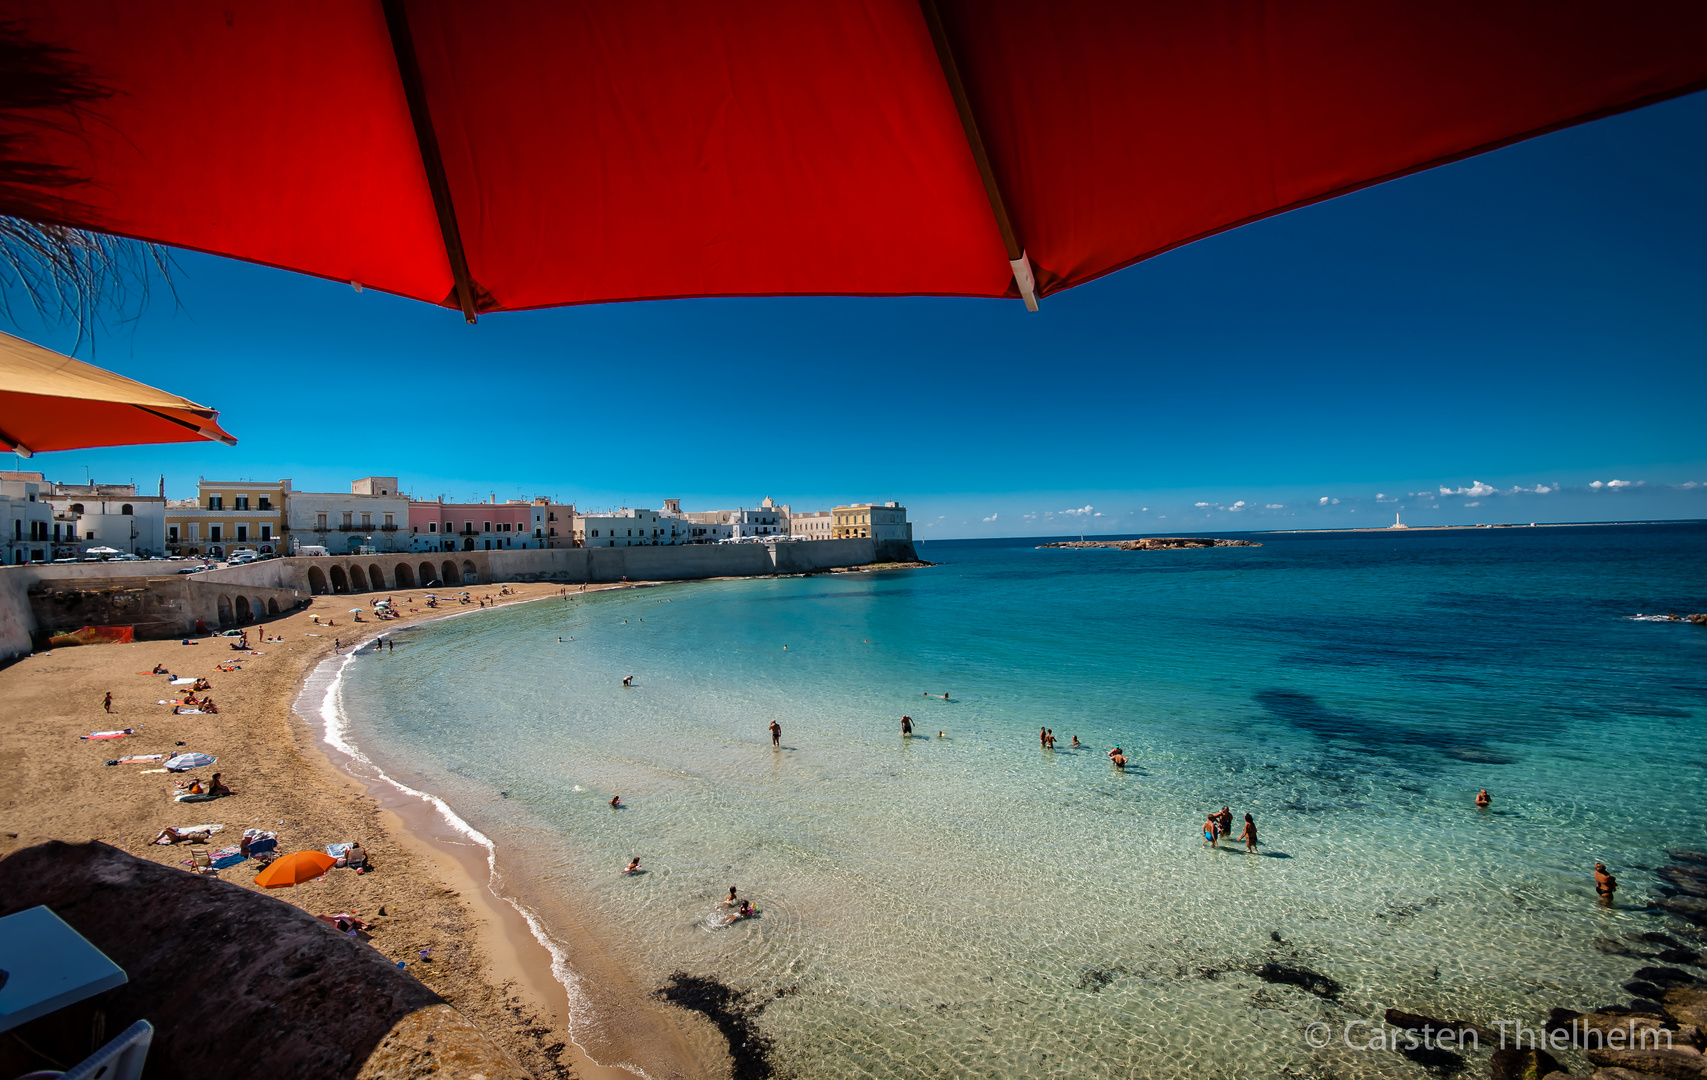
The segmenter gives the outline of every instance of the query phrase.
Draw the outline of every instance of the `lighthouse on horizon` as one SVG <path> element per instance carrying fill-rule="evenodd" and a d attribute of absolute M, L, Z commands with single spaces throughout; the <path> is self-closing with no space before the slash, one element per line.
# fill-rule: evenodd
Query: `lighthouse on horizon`
<path fill-rule="evenodd" d="M 1395 512 L 1395 522 L 1386 528 L 1393 529 L 1408 529 L 1408 526 L 1402 523 L 1399 512 Z"/>

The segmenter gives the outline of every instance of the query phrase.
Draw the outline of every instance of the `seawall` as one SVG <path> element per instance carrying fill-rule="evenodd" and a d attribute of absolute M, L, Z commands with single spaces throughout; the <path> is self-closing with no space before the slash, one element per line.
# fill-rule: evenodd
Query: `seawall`
<path fill-rule="evenodd" d="M 148 562 L 40 564 L 0 568 L 0 664 L 27 654 L 43 636 L 86 626 L 134 626 L 137 638 L 171 638 L 246 623 L 293 609 L 314 595 L 474 586 L 503 581 L 581 583 L 676 580 L 806 573 L 918 559 L 910 541 L 847 540 L 673 546 L 506 550 L 282 558 L 188 575 L 169 572 L 187 564 Z"/>

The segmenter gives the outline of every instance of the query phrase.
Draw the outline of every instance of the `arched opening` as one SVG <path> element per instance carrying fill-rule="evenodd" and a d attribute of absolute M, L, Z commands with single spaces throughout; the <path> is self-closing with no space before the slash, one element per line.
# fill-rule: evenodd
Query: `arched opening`
<path fill-rule="evenodd" d="M 398 563 L 394 570 L 395 587 L 399 590 L 415 588 L 413 573 L 408 563 Z"/>
<path fill-rule="evenodd" d="M 268 616 L 275 616 L 279 614 L 279 609 L 276 598 L 269 598 L 267 602 L 266 608 Z"/>
<path fill-rule="evenodd" d="M 249 599 L 240 595 L 235 600 L 235 619 L 238 624 L 246 624 L 252 620 L 252 613 Z"/>
<path fill-rule="evenodd" d="M 460 579 L 455 563 L 447 560 L 443 564 L 441 570 L 441 584 L 448 586 L 456 584 Z"/>
<path fill-rule="evenodd" d="M 134 512 L 132 504 L 122 504 L 120 514 L 126 516 L 132 516 Z"/>
<path fill-rule="evenodd" d="M 82 515 L 85 511 L 84 504 L 79 503 L 73 503 L 68 508 L 71 513 Z"/>
<path fill-rule="evenodd" d="M 426 587 L 438 581 L 438 573 L 430 562 L 423 562 L 419 568 L 419 583 L 421 587 Z"/>
<path fill-rule="evenodd" d="M 335 565 L 330 568 L 330 580 L 333 593 L 349 593 L 349 582 L 342 567 Z"/>
<path fill-rule="evenodd" d="M 474 564 L 470 561 L 464 561 L 462 565 L 462 580 L 464 584 L 474 584 L 478 583 L 478 574 Z"/>
<path fill-rule="evenodd" d="M 228 627 L 234 622 L 232 601 L 228 596 L 220 595 L 217 601 L 217 612 L 218 622 L 221 627 Z"/>
<path fill-rule="evenodd" d="M 353 592 L 364 592 L 368 590 L 368 583 L 363 569 L 358 565 L 351 565 L 348 570 L 351 586 Z"/>
<path fill-rule="evenodd" d="M 369 581 L 370 587 L 376 591 L 382 591 L 386 589 L 385 578 L 382 567 L 377 564 L 371 564 L 369 568 Z"/>
<path fill-rule="evenodd" d="M 462 550 L 467 551 L 471 551 L 475 550 L 474 540 L 472 537 L 464 538 Z"/>
<path fill-rule="evenodd" d="M 264 617 L 265 611 L 265 605 L 261 598 L 256 597 L 251 600 L 251 609 L 253 618 L 258 621 Z"/>
<path fill-rule="evenodd" d="M 328 589 L 326 576 L 318 566 L 311 566 L 308 571 L 308 582 L 311 595 L 322 595 L 327 593 Z"/>

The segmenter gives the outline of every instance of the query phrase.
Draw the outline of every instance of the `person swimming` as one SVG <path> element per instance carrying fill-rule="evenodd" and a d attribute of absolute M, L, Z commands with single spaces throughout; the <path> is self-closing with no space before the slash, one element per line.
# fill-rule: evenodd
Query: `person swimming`
<path fill-rule="evenodd" d="M 640 858 L 637 856 L 631 858 L 631 859 L 622 872 L 625 874 L 632 874 L 640 871 Z"/>
<path fill-rule="evenodd" d="M 1486 789 L 1481 789 L 1477 795 L 1475 801 L 1475 805 L 1479 808 L 1488 808 L 1491 802 L 1491 798 Z"/>
<path fill-rule="evenodd" d="M 1071 740 L 1071 744 L 1070 744 L 1072 748 L 1080 748 L 1081 745 L 1075 734 Z"/>
<path fill-rule="evenodd" d="M 733 907 L 737 905 L 737 886 L 731 885 L 726 899 L 720 902 L 719 906 L 724 907 Z"/>
<path fill-rule="evenodd" d="M 625 808 L 620 801 L 620 795 L 613 795 L 613 796 L 608 805 L 614 809 L 621 809 Z"/>

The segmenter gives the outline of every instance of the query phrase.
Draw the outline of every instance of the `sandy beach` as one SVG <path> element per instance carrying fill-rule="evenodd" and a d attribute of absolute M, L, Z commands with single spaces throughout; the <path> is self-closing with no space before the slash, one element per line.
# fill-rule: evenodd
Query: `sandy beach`
<path fill-rule="evenodd" d="M 631 1078 L 633 1073 L 594 1065 L 569 1039 L 567 992 L 552 978 L 550 954 L 533 938 L 519 914 L 486 887 L 483 861 L 432 839 L 440 821 L 419 802 L 413 809 L 341 772 L 314 741 L 317 725 L 292 713 L 305 677 L 335 650 L 410 623 L 470 610 L 452 601 L 428 610 L 419 592 L 393 594 L 401 619 L 354 624 L 350 608 L 370 606 L 376 595 L 317 596 L 307 608 L 248 627 L 253 653 L 232 651 L 230 637 L 77 647 L 34 654 L 0 672 L 0 750 L 11 765 L 0 800 L 0 857 L 46 840 L 102 841 L 139 857 L 187 869 L 189 846 L 150 843 L 161 828 L 221 823 L 209 848 L 235 847 L 246 827 L 277 832 L 281 851 L 309 850 L 360 839 L 376 868 L 364 876 L 341 868 L 294 890 L 270 890 L 270 896 L 318 915 L 349 911 L 375 924 L 370 944 L 430 986 L 538 1077 Z M 150 670 L 158 663 L 177 675 L 206 677 L 219 713 L 175 715 L 169 703 L 182 697 Z M 187 751 L 213 754 L 218 764 L 180 776 L 162 772 L 158 763 L 106 765 L 119 757 Z M 175 780 L 217 772 L 236 794 L 210 802 L 176 804 L 169 798 Z M 502 606 L 558 596 L 560 585 L 520 584 L 503 597 L 496 583 L 469 590 Z M 259 865 L 250 859 L 218 872 L 222 879 L 252 890 Z M 109 740 L 80 740 L 91 732 L 127 728 L 137 734 Z M 683 1046 L 679 1031 L 658 1030 L 656 1043 Z M 702 1073 L 683 1053 L 677 1076 Z M 102 709 L 110 692 L 113 712 Z"/>

